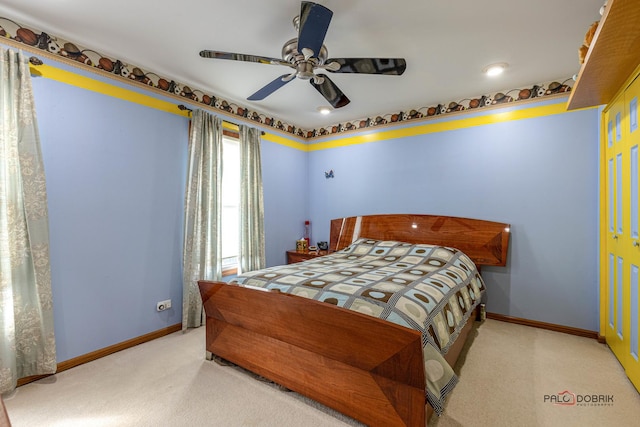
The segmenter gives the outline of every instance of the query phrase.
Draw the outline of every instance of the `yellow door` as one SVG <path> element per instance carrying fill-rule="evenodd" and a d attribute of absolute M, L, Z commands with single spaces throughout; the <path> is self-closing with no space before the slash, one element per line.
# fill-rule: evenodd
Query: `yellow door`
<path fill-rule="evenodd" d="M 607 232 L 605 241 L 606 257 L 605 265 L 606 273 L 605 333 L 607 343 L 623 366 L 636 388 L 640 391 L 640 364 L 638 360 L 638 341 L 639 329 L 638 308 L 639 304 L 638 291 L 640 280 L 640 222 L 639 218 L 640 132 L 637 128 L 638 120 L 637 101 L 640 94 L 640 79 L 632 85 L 610 105 L 604 115 L 603 137 L 605 158 L 605 227 Z"/>
<path fill-rule="evenodd" d="M 623 315 L 624 329 L 628 335 L 628 339 L 624 338 L 626 358 L 623 364 L 630 379 L 637 389 L 640 390 L 640 367 L 638 343 L 640 334 L 639 311 L 640 257 L 640 239 L 639 230 L 640 226 L 639 185 L 639 165 L 640 129 L 638 129 L 638 100 L 640 96 L 640 80 L 636 79 L 625 92 L 624 103 L 625 119 L 623 125 L 625 132 L 623 136 L 627 140 L 624 145 L 629 155 L 629 169 L 630 189 L 628 210 L 629 214 L 631 246 L 626 249 L 629 261 L 629 282 L 625 284 L 623 292 L 623 302 L 624 306 Z"/>
<path fill-rule="evenodd" d="M 625 185 L 624 173 L 625 153 L 623 149 L 624 141 L 622 136 L 624 107 L 623 102 L 614 102 L 605 113 L 604 130 L 606 161 L 607 198 L 606 221 L 607 232 L 606 247 L 607 258 L 606 265 L 607 269 L 606 338 L 607 343 L 622 364 L 625 357 L 624 353 L 624 307 L 622 303 L 623 287 L 625 280 L 625 254 L 626 244 L 624 199 Z"/>

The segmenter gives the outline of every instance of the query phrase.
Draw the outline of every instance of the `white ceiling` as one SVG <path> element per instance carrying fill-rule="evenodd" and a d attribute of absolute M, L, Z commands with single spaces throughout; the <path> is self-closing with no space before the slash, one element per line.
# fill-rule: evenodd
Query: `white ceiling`
<path fill-rule="evenodd" d="M 317 107 L 328 105 L 322 96 L 305 81 L 297 79 L 260 102 L 246 101 L 247 97 L 278 76 L 290 72 L 288 67 L 236 61 L 200 58 L 199 50 L 207 49 L 280 58 L 283 43 L 297 36 L 291 21 L 300 11 L 300 0 L 187 0 L 180 2 L 145 0 L 49 0 L 1 0 L 0 15 L 31 27 L 121 60 L 224 99 L 306 129 L 454 101 L 556 80 L 562 81 L 579 71 L 577 51 L 590 24 L 600 18 L 599 9 L 605 0 L 349 0 L 315 0 L 334 12 L 325 41 L 330 57 L 401 57 L 407 60 L 407 71 L 401 76 L 350 74 L 330 74 L 331 78 L 351 100 L 350 104 L 323 117 L 317 111 Z M 480 72 L 487 64 L 506 61 L 510 66 L 500 78 L 488 78 Z"/>

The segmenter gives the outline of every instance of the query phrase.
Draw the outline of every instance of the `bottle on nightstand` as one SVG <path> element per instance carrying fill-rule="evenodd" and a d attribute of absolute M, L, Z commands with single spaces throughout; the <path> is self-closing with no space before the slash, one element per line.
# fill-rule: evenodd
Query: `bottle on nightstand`
<path fill-rule="evenodd" d="M 310 239 L 311 235 L 310 226 L 310 222 L 309 220 L 305 220 L 304 225 L 304 238 L 307 242 L 307 247 L 311 246 L 311 241 Z"/>

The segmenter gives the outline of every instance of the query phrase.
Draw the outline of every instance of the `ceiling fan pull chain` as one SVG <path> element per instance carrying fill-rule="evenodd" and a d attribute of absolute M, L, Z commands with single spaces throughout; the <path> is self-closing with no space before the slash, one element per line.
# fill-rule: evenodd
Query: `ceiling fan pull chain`
<path fill-rule="evenodd" d="M 294 72 L 286 76 L 285 76 L 281 79 L 283 82 L 287 82 L 292 80 L 292 79 L 296 77 L 297 73 L 297 71 L 294 71 Z"/>
<path fill-rule="evenodd" d="M 312 57 L 314 56 L 314 51 L 308 48 L 302 48 L 302 52 L 304 56 L 305 61 L 307 61 Z"/>

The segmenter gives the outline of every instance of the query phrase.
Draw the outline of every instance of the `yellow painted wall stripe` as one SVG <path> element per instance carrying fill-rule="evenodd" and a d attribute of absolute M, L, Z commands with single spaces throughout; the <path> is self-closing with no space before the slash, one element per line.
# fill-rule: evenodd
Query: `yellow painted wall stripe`
<path fill-rule="evenodd" d="M 307 151 L 307 144 L 300 142 L 291 140 L 287 138 L 275 134 L 267 133 L 263 133 L 262 139 L 292 148 L 297 149 L 303 151 Z M 224 120 L 223 125 L 224 128 L 238 132 L 239 130 L 239 125 L 225 121 Z"/>
<path fill-rule="evenodd" d="M 237 132 L 239 132 L 239 126 L 236 124 L 225 121 L 223 121 L 223 128 L 231 130 Z"/>
<path fill-rule="evenodd" d="M 185 110 L 181 110 L 177 108 L 176 104 L 111 84 L 87 77 L 55 67 L 47 65 L 40 65 L 36 67 L 31 66 L 32 73 L 43 77 L 80 88 L 120 99 L 173 114 L 189 117 L 191 112 Z M 302 151 L 307 151 L 307 144 L 284 137 L 276 134 L 266 133 L 262 139 Z M 225 128 L 237 131 L 239 128 L 237 124 L 231 123 L 224 121 Z"/>
<path fill-rule="evenodd" d="M 262 139 L 292 148 L 303 151 L 308 151 L 308 144 L 301 142 L 289 139 L 276 134 L 269 133 L 265 133 L 262 137 Z"/>
<path fill-rule="evenodd" d="M 455 119 L 434 123 L 428 123 L 396 129 L 383 130 L 367 129 L 365 133 L 342 137 L 338 136 L 334 139 L 327 141 L 315 143 L 307 143 L 274 133 L 266 133 L 262 139 L 305 152 L 322 150 L 414 136 L 455 130 L 486 125 L 566 113 L 566 102 L 559 102 L 549 105 L 516 109 L 512 111 L 489 114 L 466 118 Z M 176 104 L 98 80 L 48 65 L 42 65 L 31 68 L 33 72 L 43 77 L 84 89 L 138 104 L 173 114 L 189 117 L 190 112 L 185 110 L 179 110 Z M 237 125 L 229 124 L 232 128 L 237 129 Z"/>
<path fill-rule="evenodd" d="M 608 193 L 607 188 L 607 176 L 606 172 L 607 166 L 606 144 L 607 136 L 607 130 L 604 112 L 601 113 L 599 120 L 600 125 L 599 182 L 599 247 L 600 251 L 599 258 L 600 259 L 599 266 L 599 312 L 600 316 L 599 321 L 599 333 L 600 337 L 606 337 L 607 291 L 607 273 L 608 269 L 607 265 L 608 257 L 606 243 L 607 245 L 607 228 L 606 224 L 607 214 L 606 210 L 607 206 L 607 202 L 606 197 Z"/>
<path fill-rule="evenodd" d="M 45 64 L 36 67 L 35 71 L 44 77 L 50 79 L 84 89 L 132 102 L 151 108 L 187 117 L 190 115 L 188 111 L 179 110 L 175 104 L 150 96 L 87 77 L 51 66 Z"/>
<path fill-rule="evenodd" d="M 554 104 L 528 108 L 519 109 L 511 111 L 466 118 L 435 123 L 431 123 L 399 129 L 376 132 L 323 142 L 310 144 L 309 151 L 315 151 L 387 140 L 448 131 L 518 120 L 542 117 L 552 115 L 567 113 L 566 107 L 566 103 L 560 102 Z"/>

